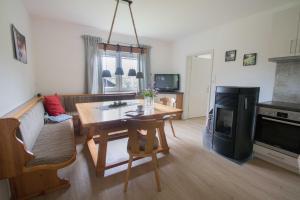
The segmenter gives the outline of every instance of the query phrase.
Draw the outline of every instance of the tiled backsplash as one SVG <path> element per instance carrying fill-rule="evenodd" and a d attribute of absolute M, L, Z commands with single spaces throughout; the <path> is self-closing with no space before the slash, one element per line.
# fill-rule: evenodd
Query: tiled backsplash
<path fill-rule="evenodd" d="M 300 103 L 300 62 L 290 62 L 286 63 L 277 63 L 276 76 L 274 90 L 273 97 L 273 101 L 278 101 L 294 103 Z"/>

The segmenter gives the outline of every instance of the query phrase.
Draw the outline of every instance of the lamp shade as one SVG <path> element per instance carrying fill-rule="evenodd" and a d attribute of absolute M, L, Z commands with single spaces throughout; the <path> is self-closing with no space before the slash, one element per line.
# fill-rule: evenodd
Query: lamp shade
<path fill-rule="evenodd" d="M 121 67 L 117 67 L 115 73 L 115 75 L 124 75 L 124 72 L 122 68 Z"/>
<path fill-rule="evenodd" d="M 103 70 L 102 73 L 102 78 L 110 78 L 111 76 L 111 72 L 108 70 Z"/>
<path fill-rule="evenodd" d="M 129 69 L 128 74 L 128 76 L 136 76 L 136 70 L 134 69 Z"/>
<path fill-rule="evenodd" d="M 138 79 L 143 79 L 144 78 L 144 74 L 141 72 L 137 72 L 136 77 Z"/>

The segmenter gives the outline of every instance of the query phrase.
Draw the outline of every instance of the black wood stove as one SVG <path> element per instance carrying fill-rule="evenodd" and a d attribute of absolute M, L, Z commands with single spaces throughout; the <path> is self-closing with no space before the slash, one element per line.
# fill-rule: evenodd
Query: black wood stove
<path fill-rule="evenodd" d="M 251 155 L 253 146 L 253 139 L 255 119 L 255 106 L 258 101 L 259 93 L 259 88 L 255 87 L 232 87 L 218 86 L 216 89 L 215 99 L 214 114 L 214 122 L 213 145 L 213 149 L 217 152 L 227 157 L 238 161 L 242 161 L 246 159 Z"/>

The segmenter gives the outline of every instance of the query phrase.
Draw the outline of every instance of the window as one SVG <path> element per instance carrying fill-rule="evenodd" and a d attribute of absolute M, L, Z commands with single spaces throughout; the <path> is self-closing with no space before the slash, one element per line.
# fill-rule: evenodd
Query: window
<path fill-rule="evenodd" d="M 130 69 L 134 69 L 138 72 L 138 67 L 137 54 L 132 54 L 123 52 L 119 54 L 114 52 L 114 53 L 109 52 L 111 53 L 106 53 L 106 55 L 102 56 L 102 61 L 103 69 L 101 70 L 109 70 L 111 73 L 112 78 L 104 78 L 104 86 L 105 92 L 112 92 L 137 91 L 138 85 L 138 80 L 134 77 L 130 77 L 129 78 L 128 73 Z M 115 72 L 118 65 L 123 68 L 124 74 L 125 75 L 121 76 L 115 75 Z"/>
<path fill-rule="evenodd" d="M 136 57 L 122 57 L 121 60 L 122 66 L 124 73 L 125 74 L 121 77 L 122 79 L 122 90 L 130 90 L 137 91 L 138 86 L 138 82 L 136 78 L 137 77 L 132 77 L 128 76 L 128 73 L 130 69 L 134 69 L 138 72 L 137 67 L 138 66 L 137 59 Z"/>
<path fill-rule="evenodd" d="M 117 79 L 114 73 L 116 66 L 116 56 L 106 55 L 102 57 L 103 70 L 106 69 L 110 71 L 112 76 L 111 78 L 104 78 L 103 83 L 104 83 L 105 91 L 112 91 L 116 90 L 117 86 Z"/>

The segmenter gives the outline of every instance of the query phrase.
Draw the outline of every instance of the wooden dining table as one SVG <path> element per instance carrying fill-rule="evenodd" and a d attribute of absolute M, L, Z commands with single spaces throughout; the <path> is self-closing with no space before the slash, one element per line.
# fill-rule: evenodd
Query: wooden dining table
<path fill-rule="evenodd" d="M 155 102 L 154 107 L 143 107 L 143 112 L 137 112 L 138 105 L 144 105 L 144 100 L 127 100 L 121 102 L 127 105 L 117 106 L 111 106 L 115 103 L 113 101 L 86 103 L 80 103 L 76 104 L 77 111 L 83 128 L 88 128 L 88 132 L 86 142 L 87 146 L 93 162 L 93 164 L 96 170 L 96 175 L 103 178 L 106 170 L 128 163 L 128 159 L 123 159 L 125 160 L 112 163 L 106 163 L 107 149 L 107 145 L 109 141 L 128 137 L 127 127 L 125 121 L 132 118 L 137 119 L 162 119 L 166 115 L 178 114 L 182 113 L 182 110 L 176 108 L 156 103 Z M 159 146 L 158 151 L 166 154 L 169 153 L 169 148 L 163 126 L 158 129 Z M 96 144 L 99 144 L 98 149 Z"/>

